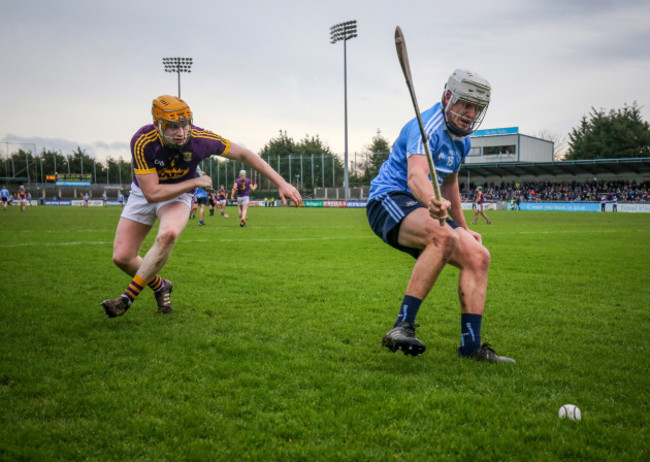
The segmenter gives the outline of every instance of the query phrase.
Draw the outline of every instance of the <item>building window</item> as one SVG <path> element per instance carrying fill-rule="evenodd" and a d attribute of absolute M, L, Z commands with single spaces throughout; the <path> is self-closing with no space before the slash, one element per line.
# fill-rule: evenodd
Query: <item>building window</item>
<path fill-rule="evenodd" d="M 512 154 L 516 154 L 516 145 L 506 145 L 504 146 L 487 146 L 483 147 L 483 155 L 493 155 Z"/>
<path fill-rule="evenodd" d="M 482 154 L 481 149 L 483 148 L 479 147 L 471 147 L 469 151 L 467 156 L 470 157 L 474 157 L 483 155 Z"/>

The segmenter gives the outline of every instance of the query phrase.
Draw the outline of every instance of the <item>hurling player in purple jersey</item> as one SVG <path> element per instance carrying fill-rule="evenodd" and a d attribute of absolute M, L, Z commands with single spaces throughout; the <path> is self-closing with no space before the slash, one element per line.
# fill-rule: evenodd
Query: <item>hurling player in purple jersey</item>
<path fill-rule="evenodd" d="M 257 182 L 253 183 L 247 176 L 246 170 L 241 170 L 238 177 L 235 181 L 231 193 L 231 200 L 235 202 L 235 195 L 237 195 L 237 200 L 240 223 L 240 227 L 245 227 L 246 225 L 248 206 L 249 206 L 250 192 L 257 189 Z"/>
<path fill-rule="evenodd" d="M 485 198 L 482 186 L 477 186 L 475 195 L 473 205 L 475 205 L 474 209 L 475 217 L 473 224 L 477 224 L 477 220 L 479 214 L 484 217 L 487 222 L 487 224 L 491 224 L 491 222 L 487 216 L 484 211 L 484 206 Z"/>
<path fill-rule="evenodd" d="M 224 186 L 225 185 L 221 185 L 216 195 L 216 199 L 217 205 L 221 211 L 221 215 L 226 219 L 230 218 L 229 217 L 226 212 L 225 208 L 227 203 L 227 191 Z"/>
<path fill-rule="evenodd" d="M 489 345 L 481 342 L 481 325 L 486 296 L 490 254 L 482 244 L 480 235 L 468 228 L 463 213 L 459 191 L 458 174 L 463 159 L 471 149 L 469 135 L 479 127 L 490 101 L 491 86 L 488 81 L 477 74 L 459 68 L 451 75 L 444 89 L 441 101 L 421 114 L 426 134 L 426 140 L 422 135 L 416 118 L 408 122 L 393 145 L 389 158 L 383 164 L 376 178 L 372 180 L 367 207 L 367 216 L 372 230 L 389 245 L 412 256 L 416 259 L 394 326 L 382 339 L 382 345 L 394 352 L 400 350 L 406 354 L 417 356 L 423 353 L 427 347 L 415 336 L 415 319 L 422 302 L 428 296 L 444 266 L 450 264 L 460 270 L 458 288 L 461 316 L 461 334 L 458 355 L 462 357 L 493 362 L 515 362 L 511 359 L 497 355 Z M 441 200 L 436 199 L 424 147 L 425 142 L 429 144 L 442 195 Z"/>
<path fill-rule="evenodd" d="M 146 125 L 138 130 L 132 139 L 131 146 L 134 174 L 130 195 L 117 227 L 113 250 L 113 261 L 118 267 L 132 278 L 124 293 L 117 298 L 105 300 L 101 303 L 108 317 L 122 316 L 143 289 L 148 286 L 153 290 L 158 306 L 158 312 L 165 314 L 172 312 L 171 295 L 173 284 L 158 274 L 166 263 L 177 240 L 187 224 L 193 196 L 196 188 L 212 188 L 212 178 L 196 173 L 199 163 L 212 155 L 219 155 L 245 164 L 265 175 L 277 186 L 283 201 L 292 200 L 298 204 L 302 199 L 297 189 L 288 183 L 262 159 L 249 150 L 207 130 L 192 125 L 192 113 L 187 103 L 178 97 L 166 95 L 155 99 L 152 106 L 153 124 Z M 143 257 L 139 255 L 144 241 L 157 219 L 159 224 L 155 242 Z"/>

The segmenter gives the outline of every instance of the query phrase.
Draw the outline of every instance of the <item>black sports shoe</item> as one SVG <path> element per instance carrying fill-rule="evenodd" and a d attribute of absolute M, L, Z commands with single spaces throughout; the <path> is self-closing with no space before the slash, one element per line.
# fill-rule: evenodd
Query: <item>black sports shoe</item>
<path fill-rule="evenodd" d="M 121 316 L 128 310 L 130 306 L 129 300 L 126 296 L 122 295 L 115 299 L 104 300 L 101 304 L 104 309 L 107 316 L 111 318 Z"/>
<path fill-rule="evenodd" d="M 165 280 L 164 288 L 154 293 L 158 306 L 158 312 L 164 314 L 170 314 L 173 310 L 170 298 L 171 293 L 173 288 L 173 284 L 169 280 Z"/>
<path fill-rule="evenodd" d="M 493 363 L 513 363 L 517 362 L 514 359 L 503 356 L 498 355 L 491 347 L 488 343 L 483 343 L 481 347 L 476 350 L 471 354 L 467 356 L 461 354 L 460 347 L 458 351 L 458 356 L 479 361 L 487 361 Z"/>
<path fill-rule="evenodd" d="M 425 351 L 426 347 L 415 335 L 415 328 L 419 327 L 419 325 L 406 322 L 402 322 L 390 330 L 382 339 L 382 345 L 392 351 L 402 350 L 405 355 L 419 356 Z"/>

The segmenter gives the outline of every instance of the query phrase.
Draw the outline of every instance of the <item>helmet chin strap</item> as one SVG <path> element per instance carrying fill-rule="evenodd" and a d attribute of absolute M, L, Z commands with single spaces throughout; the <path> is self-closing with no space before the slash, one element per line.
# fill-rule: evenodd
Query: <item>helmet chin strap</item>
<path fill-rule="evenodd" d="M 473 117 L 467 117 L 451 109 L 459 100 L 452 98 L 448 99 L 442 111 L 448 130 L 449 131 L 456 136 L 463 137 L 471 135 L 478 127 L 481 123 L 487 107 L 486 106 L 476 111 Z M 464 129 L 458 126 L 448 114 L 452 114 L 456 120 L 462 120 L 464 116 L 466 120 L 468 120 L 467 124 L 468 128 Z"/>
<path fill-rule="evenodd" d="M 444 108 L 443 113 L 446 125 L 449 132 L 458 137 L 464 137 L 469 135 L 473 132 L 470 130 L 464 130 L 459 127 L 449 120 L 448 111 L 454 114 L 458 117 L 460 117 L 460 115 L 450 110 L 449 103 L 447 103 L 447 107 Z"/>
<path fill-rule="evenodd" d="M 158 132 L 164 145 L 168 147 L 177 148 L 179 149 L 186 145 L 189 140 L 190 136 L 190 129 L 187 133 L 182 144 L 177 144 L 169 140 L 174 138 L 164 135 L 165 126 L 164 128 L 164 121 L 158 121 L 157 124 Z"/>
<path fill-rule="evenodd" d="M 167 147 L 177 148 L 179 149 L 186 145 L 189 140 L 189 134 L 185 136 L 184 140 L 181 144 L 177 144 L 169 139 L 174 137 L 168 137 L 162 134 L 162 138 L 164 143 Z"/>

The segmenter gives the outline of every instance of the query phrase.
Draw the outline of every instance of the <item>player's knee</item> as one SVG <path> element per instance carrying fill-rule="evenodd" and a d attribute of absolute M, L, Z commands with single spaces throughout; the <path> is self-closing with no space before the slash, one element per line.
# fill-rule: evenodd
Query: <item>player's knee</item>
<path fill-rule="evenodd" d="M 120 269 L 124 270 L 130 266 L 132 260 L 131 256 L 124 253 L 118 251 L 114 251 L 112 258 L 115 265 Z"/>
<path fill-rule="evenodd" d="M 156 238 L 157 242 L 158 242 L 159 246 L 166 247 L 173 246 L 177 240 L 180 234 L 181 233 L 175 230 L 169 229 L 168 230 L 160 231 Z"/>
<path fill-rule="evenodd" d="M 439 248 L 442 253 L 444 260 L 449 260 L 457 247 L 459 240 L 458 236 L 450 227 L 445 227 L 438 230 L 432 231 L 429 236 L 429 245 L 433 245 Z"/>
<path fill-rule="evenodd" d="M 481 245 L 477 250 L 473 252 L 470 259 L 470 263 L 473 268 L 477 271 L 488 273 L 487 272 L 489 269 L 491 258 L 489 251 L 487 248 Z"/>

